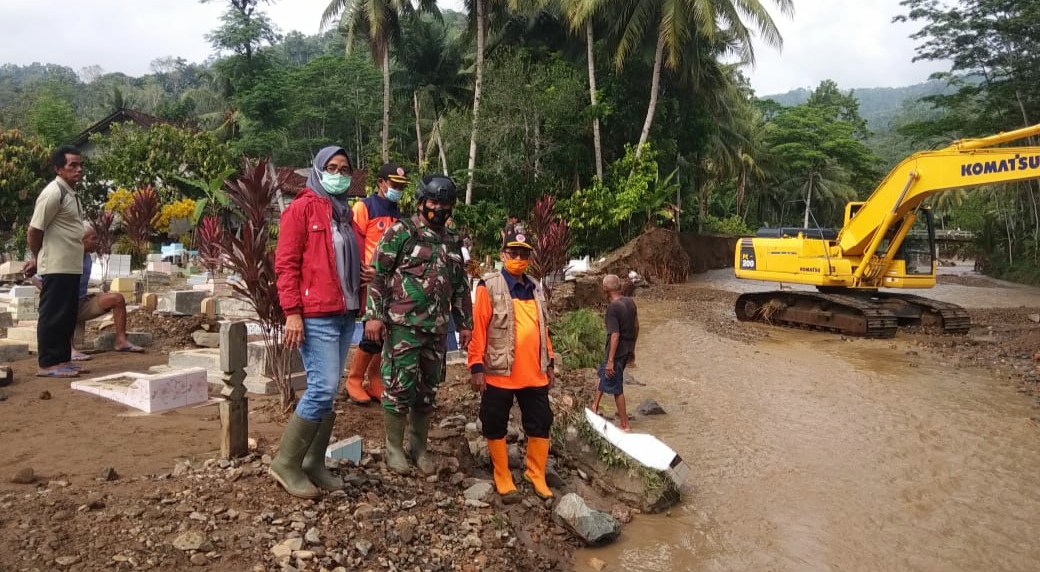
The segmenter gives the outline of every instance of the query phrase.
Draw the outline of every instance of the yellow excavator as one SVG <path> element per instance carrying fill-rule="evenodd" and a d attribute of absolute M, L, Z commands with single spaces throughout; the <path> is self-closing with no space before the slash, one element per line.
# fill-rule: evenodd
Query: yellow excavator
<path fill-rule="evenodd" d="M 949 190 L 1040 178 L 1040 146 L 1003 146 L 1009 143 L 1040 135 L 1040 124 L 983 138 L 958 140 L 945 149 L 917 152 L 897 165 L 885 178 L 866 201 L 846 204 L 844 222 L 841 229 L 761 228 L 755 237 L 741 238 L 736 245 L 734 262 L 736 278 L 815 286 L 817 291 L 784 290 L 741 294 L 735 303 L 738 320 L 834 331 L 849 335 L 877 338 L 893 338 L 899 326 L 921 327 L 953 334 L 966 334 L 970 327 L 969 314 L 959 306 L 914 295 L 892 292 L 881 289 L 925 289 L 935 286 L 937 261 L 935 235 L 931 211 L 922 205 L 928 197 Z"/>

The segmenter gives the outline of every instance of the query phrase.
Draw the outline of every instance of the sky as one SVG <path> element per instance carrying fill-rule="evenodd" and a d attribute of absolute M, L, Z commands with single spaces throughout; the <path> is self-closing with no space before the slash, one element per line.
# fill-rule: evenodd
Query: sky
<path fill-rule="evenodd" d="M 76 2 L 53 0 L 0 0 L 0 64 L 56 63 L 76 69 L 98 64 L 107 72 L 121 72 L 135 76 L 149 73 L 149 62 L 165 56 L 175 56 L 199 63 L 214 53 L 203 35 L 215 28 L 227 2 L 216 0 L 203 4 L 195 0 L 87 0 Z M 892 24 L 891 19 L 904 11 L 897 0 L 794 0 L 795 13 L 792 19 L 778 14 L 771 0 L 761 0 L 770 10 L 785 41 L 782 51 L 760 44 L 755 46 L 757 65 L 745 71 L 758 95 L 779 94 L 795 88 L 814 88 L 824 79 L 834 79 L 841 89 L 905 86 L 925 81 L 932 72 L 946 69 L 943 65 L 930 62 L 912 63 L 915 43 L 907 37 L 920 27 L 915 24 Z M 296 29 L 307 34 L 317 33 L 321 15 L 329 0 L 280 0 L 264 8 L 283 34 Z M 441 7 L 461 10 L 462 0 L 441 0 Z"/>

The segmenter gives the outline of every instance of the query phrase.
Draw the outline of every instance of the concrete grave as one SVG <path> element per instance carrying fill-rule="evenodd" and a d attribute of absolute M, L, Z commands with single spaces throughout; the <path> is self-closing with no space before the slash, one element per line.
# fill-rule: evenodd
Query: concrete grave
<path fill-rule="evenodd" d="M 0 276 L 18 275 L 22 274 L 22 269 L 26 261 L 8 261 L 0 264 Z"/>
<path fill-rule="evenodd" d="M 0 339 L 0 361 L 15 361 L 29 357 L 29 345 L 26 343 L 8 339 Z"/>
<path fill-rule="evenodd" d="M 223 372 L 220 361 L 221 352 L 220 348 L 201 348 L 197 349 L 182 350 L 171 352 L 168 363 L 169 368 L 201 367 L 209 372 L 211 382 L 223 388 L 222 378 Z M 244 384 L 249 393 L 268 395 L 277 393 L 277 387 L 274 381 L 267 377 L 258 373 L 259 366 L 253 362 L 257 351 L 263 351 L 252 348 L 253 344 L 259 343 L 262 349 L 262 342 L 251 342 L 249 346 L 246 370 L 247 374 Z M 306 386 L 306 374 L 302 370 L 302 364 L 298 360 L 298 352 L 293 352 L 296 357 L 291 363 L 294 367 L 291 377 L 292 387 L 296 390 L 303 390 Z M 264 364 L 266 368 L 266 359 L 263 359 Z"/>
<path fill-rule="evenodd" d="M 72 382 L 71 388 L 90 393 L 151 413 L 204 403 L 208 400 L 207 372 L 199 367 L 164 373 L 146 374 L 131 372 Z"/>
<path fill-rule="evenodd" d="M 8 301 L 7 308 L 13 319 L 17 321 L 29 321 L 38 319 L 38 306 L 39 302 L 37 298 L 33 297 L 31 298 L 13 298 Z"/>
<path fill-rule="evenodd" d="M 209 297 L 209 293 L 203 291 L 183 290 L 165 292 L 159 299 L 157 306 L 157 311 L 179 315 L 184 315 L 193 316 L 200 312 L 202 300 Z"/>
<path fill-rule="evenodd" d="M 158 295 L 154 293 L 145 293 L 142 297 L 142 302 L 141 307 L 142 311 L 149 312 L 153 312 L 157 309 L 158 303 Z"/>
<path fill-rule="evenodd" d="M 34 298 L 36 295 L 36 287 L 29 285 L 14 285 L 6 292 L 6 297 L 13 299 L 16 298 Z"/>
<path fill-rule="evenodd" d="M 232 297 L 220 297 L 216 299 L 216 313 L 224 318 L 246 320 L 255 320 L 259 317 L 248 301 Z"/>
<path fill-rule="evenodd" d="M 12 327 L 7 329 L 7 341 L 23 343 L 27 345 L 27 351 L 32 352 L 36 352 L 38 348 L 37 341 L 36 326 L 20 326 L 18 327 Z"/>
<path fill-rule="evenodd" d="M 14 319 L 11 313 L 4 311 L 0 311 L 0 328 L 9 328 L 14 326 Z"/>
<path fill-rule="evenodd" d="M 201 274 L 195 274 L 188 276 L 187 280 L 187 284 L 193 287 L 199 285 L 204 285 L 211 278 L 208 272 Z"/>
<path fill-rule="evenodd" d="M 273 365 L 268 358 L 267 348 L 264 341 L 254 341 L 248 343 L 248 360 L 245 369 L 248 376 L 270 376 L 273 372 Z M 289 367 L 291 373 L 303 372 L 302 358 L 297 350 L 290 352 L 290 360 Z"/>

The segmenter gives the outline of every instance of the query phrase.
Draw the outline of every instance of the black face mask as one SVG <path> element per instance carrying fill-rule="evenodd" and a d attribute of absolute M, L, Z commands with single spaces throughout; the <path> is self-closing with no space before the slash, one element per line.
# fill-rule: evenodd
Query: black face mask
<path fill-rule="evenodd" d="M 430 226 L 442 227 L 446 224 L 452 213 L 453 208 L 444 208 L 432 209 L 427 207 L 425 201 L 421 207 L 421 214 Z"/>

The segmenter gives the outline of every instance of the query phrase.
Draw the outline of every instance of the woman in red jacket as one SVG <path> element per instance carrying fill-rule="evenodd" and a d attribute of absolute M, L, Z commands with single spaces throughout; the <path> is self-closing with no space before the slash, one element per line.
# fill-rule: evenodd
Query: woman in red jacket
<path fill-rule="evenodd" d="M 277 455 L 268 471 L 290 494 L 304 498 L 320 498 L 322 489 L 334 490 L 343 488 L 343 482 L 325 468 L 325 454 L 335 420 L 333 405 L 352 338 L 360 305 L 361 260 L 352 222 L 351 210 L 345 199 L 353 169 L 346 151 L 338 146 L 323 148 L 315 158 L 307 185 L 282 213 L 275 263 L 280 304 L 287 315 L 283 343 L 292 348 L 299 348 L 307 376 L 307 386 L 283 434 Z"/>

